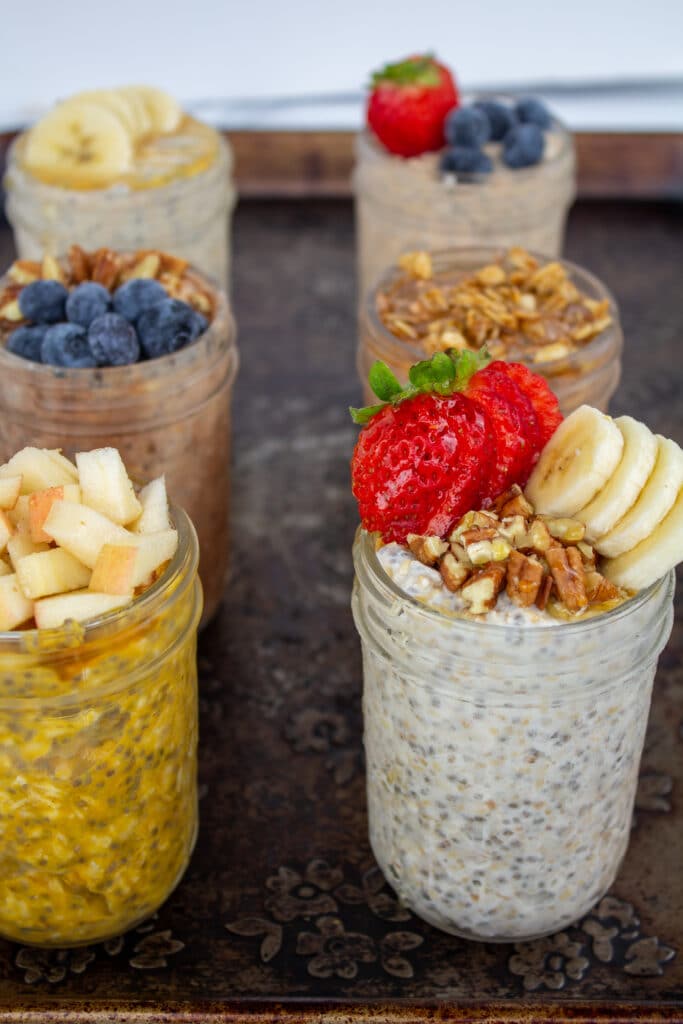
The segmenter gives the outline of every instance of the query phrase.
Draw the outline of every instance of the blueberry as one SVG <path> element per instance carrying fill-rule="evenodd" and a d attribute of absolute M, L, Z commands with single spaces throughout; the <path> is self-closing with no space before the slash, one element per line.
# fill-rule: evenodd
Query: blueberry
<path fill-rule="evenodd" d="M 147 357 L 154 358 L 179 350 L 197 338 L 208 326 L 207 320 L 190 306 L 179 300 L 166 298 L 141 314 L 137 326 L 141 347 Z"/>
<path fill-rule="evenodd" d="M 490 126 L 490 140 L 497 142 L 501 141 L 509 129 L 515 124 L 517 119 L 515 114 L 511 107 L 495 100 L 479 100 L 474 103 L 474 108 L 484 112 L 488 119 Z"/>
<path fill-rule="evenodd" d="M 487 115 L 482 109 L 473 106 L 454 109 L 447 117 L 444 127 L 445 136 L 449 144 L 453 146 L 466 146 L 474 148 L 478 148 L 488 141 L 491 135 L 491 127 Z"/>
<path fill-rule="evenodd" d="M 113 305 L 115 311 L 131 323 L 135 322 L 142 312 L 159 302 L 167 298 L 167 294 L 161 283 L 152 279 L 138 278 L 130 280 L 122 285 L 114 292 Z"/>
<path fill-rule="evenodd" d="M 98 363 L 89 347 L 85 329 L 78 324 L 66 323 L 60 323 L 47 328 L 41 350 L 42 362 L 48 364 L 61 367 L 76 368 L 95 367 Z"/>
<path fill-rule="evenodd" d="M 131 364 L 137 362 L 140 356 L 140 347 L 135 328 L 123 317 L 116 313 L 110 312 L 96 318 L 90 325 L 88 332 L 88 343 L 93 354 L 100 366 L 119 366 Z"/>
<path fill-rule="evenodd" d="M 14 354 L 35 362 L 41 362 L 41 349 L 44 337 L 48 329 L 47 325 L 40 324 L 32 326 L 21 326 L 12 332 L 7 343 L 7 349 Z"/>
<path fill-rule="evenodd" d="M 442 173 L 488 173 L 492 171 L 493 165 L 489 156 L 477 148 L 458 145 L 447 149 L 442 156 L 440 166 Z"/>
<path fill-rule="evenodd" d="M 66 316 L 69 321 L 87 328 L 93 320 L 107 312 L 110 307 L 111 297 L 107 289 L 95 282 L 83 282 L 75 287 L 66 300 Z"/>
<path fill-rule="evenodd" d="M 502 159 L 507 166 L 515 169 L 535 165 L 542 159 L 545 142 L 543 132 L 536 124 L 517 124 L 508 131 L 503 141 Z"/>
<path fill-rule="evenodd" d="M 59 322 L 65 319 L 65 305 L 68 294 L 67 290 L 60 282 L 53 280 L 38 280 L 26 285 L 19 294 L 18 303 L 23 316 L 36 323 L 46 324 Z"/>
<path fill-rule="evenodd" d="M 521 99 L 517 102 L 515 110 L 518 118 L 520 122 L 534 124 L 544 130 L 549 129 L 552 125 L 552 116 L 546 106 L 539 100 L 533 97 L 527 97 Z"/>

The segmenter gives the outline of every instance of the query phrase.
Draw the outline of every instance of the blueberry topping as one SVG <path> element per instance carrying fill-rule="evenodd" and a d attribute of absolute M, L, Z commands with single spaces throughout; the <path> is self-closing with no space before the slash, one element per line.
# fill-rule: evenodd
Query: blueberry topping
<path fill-rule="evenodd" d="M 165 298 L 141 314 L 137 323 L 138 335 L 143 352 L 149 358 L 156 358 L 179 350 L 194 340 L 206 330 L 209 321 L 187 304 L 179 300 Z"/>
<path fill-rule="evenodd" d="M 477 148 L 459 145 L 451 147 L 444 152 L 441 158 L 440 167 L 442 173 L 490 173 L 493 168 L 492 162 L 488 155 Z"/>
<path fill-rule="evenodd" d="M 68 294 L 67 290 L 60 282 L 53 280 L 39 280 L 30 283 L 21 290 L 18 300 L 19 307 L 24 317 L 36 323 L 47 324 L 61 322 L 65 317 L 65 305 Z"/>
<path fill-rule="evenodd" d="M 544 136 L 542 130 L 535 124 L 527 123 L 513 126 L 506 135 L 503 141 L 502 159 L 508 167 L 516 169 L 535 165 L 542 159 L 544 148 Z"/>
<path fill-rule="evenodd" d="M 70 293 L 66 301 L 66 316 L 69 321 L 87 328 L 98 317 L 109 311 L 111 299 L 110 294 L 106 288 L 96 282 L 83 282 L 75 287 Z"/>
<path fill-rule="evenodd" d="M 90 325 L 87 337 L 89 346 L 98 364 L 102 366 L 121 366 L 137 362 L 140 355 L 140 347 L 135 328 L 123 317 L 117 313 L 111 312 L 97 317 Z"/>
<path fill-rule="evenodd" d="M 465 146 L 473 148 L 478 148 L 488 141 L 491 136 L 491 127 L 486 113 L 478 107 L 472 106 L 455 109 L 447 116 L 444 127 L 446 139 L 451 146 Z"/>
<path fill-rule="evenodd" d="M 123 317 L 131 323 L 135 323 L 142 312 L 166 298 L 167 294 L 162 285 L 157 280 L 142 278 L 137 278 L 128 281 L 122 285 L 113 294 L 113 307 L 116 313 Z"/>
<path fill-rule="evenodd" d="M 41 350 L 42 362 L 48 364 L 61 367 L 76 368 L 95 367 L 97 362 L 89 346 L 85 329 L 78 324 L 66 323 L 59 323 L 48 328 L 45 334 Z"/>
<path fill-rule="evenodd" d="M 35 362 L 41 362 L 41 351 L 43 340 L 48 329 L 47 325 L 40 324 L 31 326 L 24 325 L 14 330 L 7 341 L 7 349 L 14 354 Z"/>
<path fill-rule="evenodd" d="M 543 130 L 549 129 L 552 125 L 552 116 L 546 106 L 540 101 L 533 97 L 527 97 L 519 100 L 516 105 L 516 113 L 519 121 L 536 125 Z"/>
<path fill-rule="evenodd" d="M 490 141 L 498 142 L 502 140 L 510 128 L 515 124 L 517 119 L 513 109 L 509 106 L 501 102 L 493 100 L 479 100 L 474 103 L 474 108 L 483 111 L 487 117 L 490 125 Z"/>

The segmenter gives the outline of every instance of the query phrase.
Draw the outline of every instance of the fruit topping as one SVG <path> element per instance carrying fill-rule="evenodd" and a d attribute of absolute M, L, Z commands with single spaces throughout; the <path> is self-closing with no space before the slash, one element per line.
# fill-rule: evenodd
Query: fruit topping
<path fill-rule="evenodd" d="M 544 130 L 551 128 L 552 124 L 552 116 L 544 103 L 534 97 L 524 97 L 517 101 L 514 110 L 516 116 L 520 122 L 533 124 Z"/>
<path fill-rule="evenodd" d="M 446 540 L 430 535 L 407 535 L 407 545 L 416 558 L 439 572 L 445 588 L 460 596 L 464 608 L 470 615 L 483 615 L 495 608 L 500 594 L 504 593 L 513 604 L 521 608 L 536 608 L 563 620 L 609 610 L 631 596 L 625 589 L 608 580 L 596 567 L 597 554 L 582 540 L 584 527 L 578 520 L 555 521 L 538 515 L 517 485 L 497 497 L 490 509 L 467 512 L 455 525 Z"/>
<path fill-rule="evenodd" d="M 539 511 L 558 516 L 572 516 L 584 526 L 586 536 L 602 559 L 600 567 L 605 576 L 618 586 L 637 591 L 654 583 L 683 559 L 683 450 L 672 440 L 652 435 L 645 425 L 626 416 L 615 420 L 588 406 L 581 406 L 560 425 L 544 449 L 526 487 L 526 495 Z"/>
<path fill-rule="evenodd" d="M 452 146 L 458 146 L 471 147 L 477 149 L 484 145 L 491 136 L 491 127 L 486 111 L 476 105 L 454 109 L 446 118 L 444 131 L 447 142 Z"/>
<path fill-rule="evenodd" d="M 488 119 L 490 131 L 489 137 L 491 142 L 500 142 L 504 138 L 508 131 L 516 122 L 516 116 L 514 110 L 508 105 L 502 102 L 494 100 L 478 100 L 473 103 L 473 108 L 482 111 Z"/>
<path fill-rule="evenodd" d="M 76 467 L 58 451 L 25 447 L 0 468 L 0 631 L 22 628 L 56 628 L 69 619 L 85 621 L 126 605 L 155 581 L 176 550 L 177 534 L 171 525 L 163 477 L 148 484 L 137 496 L 118 451 L 110 447 L 76 454 Z"/>
<path fill-rule="evenodd" d="M 540 162 L 543 155 L 545 143 L 543 132 L 535 123 L 513 125 L 503 139 L 502 160 L 509 168 L 516 169 L 532 166 Z"/>
<path fill-rule="evenodd" d="M 440 353 L 410 368 L 410 385 L 403 389 L 385 364 L 376 362 L 370 372 L 370 386 L 384 404 L 352 411 L 354 421 L 363 425 L 352 459 L 352 488 L 358 501 L 362 524 L 367 530 L 380 532 L 385 541 L 404 541 L 409 534 L 444 536 L 457 518 L 470 509 L 491 502 L 503 485 L 525 482 L 540 452 L 539 427 L 532 403 L 507 372 L 507 363 L 488 363 L 488 354 L 455 353 Z"/>
<path fill-rule="evenodd" d="M 490 157 L 479 149 L 462 145 L 457 145 L 449 148 L 442 155 L 440 162 L 440 169 L 445 174 L 453 173 L 468 174 L 483 174 L 490 173 L 494 167 Z"/>
<path fill-rule="evenodd" d="M 614 321 L 609 299 L 596 300 L 581 292 L 562 263 L 554 261 L 544 263 L 521 248 L 513 248 L 501 254 L 495 261 L 464 274 L 458 269 L 435 269 L 431 254 L 421 251 L 404 254 L 399 261 L 399 268 L 386 285 L 377 292 L 375 298 L 377 313 L 383 324 L 397 338 L 421 347 L 427 355 L 452 349 L 478 351 L 484 344 L 494 357 L 537 363 L 558 363 L 586 345 L 609 327 Z"/>
<path fill-rule="evenodd" d="M 90 254 L 73 245 L 67 260 L 60 262 L 46 258 L 42 264 L 27 265 L 27 261 L 19 261 L 7 272 L 10 282 L 0 295 L 0 328 L 7 335 L 7 349 L 14 354 L 30 360 L 60 367 L 75 368 L 128 365 L 144 358 L 154 358 L 182 348 L 193 341 L 206 330 L 213 311 L 213 296 L 201 280 L 189 270 L 185 261 L 158 251 L 144 251 L 133 254 L 121 254 L 105 248 Z M 36 275 L 51 274 L 50 279 Z"/>
<path fill-rule="evenodd" d="M 451 72 L 429 55 L 417 55 L 387 66 L 373 74 L 367 105 L 367 125 L 389 152 L 405 157 L 411 157 L 442 148 L 444 144 L 444 121 L 448 113 L 458 105 L 458 93 Z"/>

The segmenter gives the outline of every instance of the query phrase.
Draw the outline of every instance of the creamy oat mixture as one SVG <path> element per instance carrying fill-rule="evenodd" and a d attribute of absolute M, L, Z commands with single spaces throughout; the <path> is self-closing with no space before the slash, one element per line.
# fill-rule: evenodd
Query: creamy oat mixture
<path fill-rule="evenodd" d="M 613 882 L 628 843 L 638 771 L 657 657 L 670 632 L 672 580 L 665 580 L 611 613 L 573 624 L 558 623 L 536 609 L 514 608 L 502 594 L 495 609 L 478 622 L 458 617 L 458 597 L 439 585 L 438 573 L 395 544 L 375 552 L 371 537 L 360 535 L 355 550 L 357 578 L 353 604 L 356 623 L 363 641 L 365 742 L 370 836 L 373 850 L 384 873 L 403 901 L 422 918 L 447 931 L 483 940 L 526 940 L 567 926 L 587 912 Z M 407 596 L 403 601 L 386 586 L 385 571 Z"/>

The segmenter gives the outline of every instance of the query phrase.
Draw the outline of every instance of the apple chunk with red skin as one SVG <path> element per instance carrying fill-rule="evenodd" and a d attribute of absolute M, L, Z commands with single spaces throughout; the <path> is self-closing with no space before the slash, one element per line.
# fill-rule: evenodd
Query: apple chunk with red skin
<path fill-rule="evenodd" d="M 43 525 L 55 500 L 66 500 L 77 503 L 81 501 L 81 490 L 77 484 L 67 484 L 36 491 L 31 494 L 28 499 L 28 523 L 30 535 L 34 543 L 44 542 L 49 543 L 52 538 L 44 531 Z"/>
<path fill-rule="evenodd" d="M 107 543 L 101 549 L 94 567 L 89 586 L 92 590 L 105 593 L 122 595 L 133 593 L 135 589 L 149 583 L 155 572 L 171 559 L 176 550 L 178 541 L 177 532 L 171 528 L 160 532 L 139 535 L 134 538 L 134 542 L 125 544 Z"/>
<path fill-rule="evenodd" d="M 53 548 L 46 551 L 30 554 L 18 561 L 16 571 L 19 583 L 24 594 L 33 600 L 52 595 L 78 590 L 88 586 L 91 575 L 91 571 L 63 548 Z"/>

